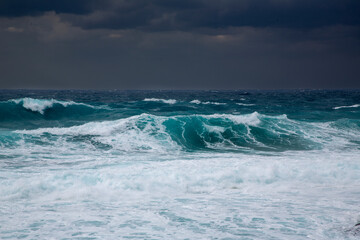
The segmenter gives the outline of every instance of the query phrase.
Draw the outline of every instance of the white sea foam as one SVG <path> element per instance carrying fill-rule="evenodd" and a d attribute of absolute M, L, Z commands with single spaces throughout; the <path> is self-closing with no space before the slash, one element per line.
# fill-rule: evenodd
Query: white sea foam
<path fill-rule="evenodd" d="M 127 119 L 121 119 L 113 121 L 94 122 L 90 122 L 82 125 L 69 127 L 42 128 L 31 130 L 19 130 L 15 131 L 16 133 L 27 134 L 40 134 L 49 133 L 53 135 L 110 135 L 117 129 L 124 128 L 128 120 L 132 118 Z"/>
<path fill-rule="evenodd" d="M 98 185 L 106 192 L 125 192 L 129 190 L 136 192 L 143 192 L 165 194 L 169 193 L 176 194 L 176 192 L 183 193 L 222 191 L 226 189 L 238 189 L 242 191 L 256 193 L 256 190 L 251 190 L 251 185 L 257 185 L 266 189 L 269 185 L 276 187 L 275 192 L 283 189 L 281 185 L 288 183 L 292 184 L 299 183 L 319 186 L 337 184 L 342 185 L 351 184 L 358 179 L 358 174 L 360 170 L 360 165 L 353 153 L 342 154 L 343 158 L 340 162 L 336 154 L 315 151 L 298 153 L 294 152 L 277 156 L 269 156 L 237 154 L 185 154 L 165 157 L 169 161 L 156 161 L 155 154 L 141 157 L 128 156 L 127 161 L 119 162 L 119 159 L 113 157 L 99 162 L 101 156 L 82 156 L 87 160 L 99 157 L 98 162 L 84 162 L 82 166 L 77 166 L 64 172 L 50 169 L 43 175 L 33 175 L 31 182 L 24 178 L 19 178 L 15 175 L 7 175 L 13 182 L 2 179 L 6 185 L 0 185 L 0 199 L 20 198 L 23 190 L 34 198 L 44 198 L 40 193 L 49 194 L 55 191 L 71 190 L 67 193 L 85 196 L 91 193 L 92 187 Z M 83 188 L 90 191 L 83 194 L 72 190 Z M 62 162 L 47 163 L 54 167 Z M 85 164 L 90 167 L 86 171 L 82 171 Z M 37 166 L 27 166 L 35 170 Z M 59 169 L 65 169 L 60 164 Z M 135 161 L 137 157 L 141 161 Z"/>
<path fill-rule="evenodd" d="M 195 99 L 195 100 L 190 101 L 190 103 L 195 104 L 199 104 L 210 105 L 208 104 L 217 105 L 226 105 L 226 103 L 212 102 L 208 101 L 204 102 L 202 102 L 199 100 Z"/>
<path fill-rule="evenodd" d="M 150 98 L 146 98 L 142 101 L 158 102 L 162 102 L 168 104 L 175 104 L 177 101 L 174 99 L 166 99 Z"/>
<path fill-rule="evenodd" d="M 346 106 L 341 106 L 335 107 L 332 109 L 338 110 L 336 109 L 349 108 L 355 108 L 360 107 L 360 104 L 354 104 L 356 105 Z"/>
<path fill-rule="evenodd" d="M 207 124 L 203 124 L 203 125 L 208 132 L 221 133 L 223 133 L 226 129 L 226 128 L 219 126 L 212 126 Z"/>
<path fill-rule="evenodd" d="M 92 145 L 102 145 L 111 146 L 114 150 L 127 151 L 144 151 L 165 152 L 171 150 L 176 151 L 180 147 L 171 139 L 170 135 L 165 132 L 165 128 L 162 124 L 165 118 L 161 117 L 157 117 L 147 114 L 142 114 L 140 115 L 112 121 L 94 122 L 90 122 L 82 125 L 69 127 L 53 128 L 43 128 L 31 130 L 21 130 L 15 131 L 15 133 L 34 136 L 35 135 L 49 134 L 54 135 L 67 137 L 70 136 L 90 136 Z M 62 144 L 69 145 L 68 141 L 62 141 Z"/>
<path fill-rule="evenodd" d="M 236 103 L 237 105 L 244 106 L 253 106 L 256 104 L 252 104 L 240 103 Z"/>
<path fill-rule="evenodd" d="M 240 234 L 251 236 L 255 239 L 301 239 L 305 238 L 325 240 L 330 238 L 341 239 L 354 239 L 343 230 L 355 225 L 358 215 L 359 181 L 360 167 L 357 152 L 349 153 L 303 152 L 271 156 L 232 154 L 183 154 L 179 156 L 168 155 L 165 161 L 156 161 L 157 155 L 139 155 L 140 160 L 128 155 L 120 158 L 111 158 L 105 155 L 97 156 L 83 155 L 84 163 L 78 166 L 61 165 L 61 161 L 54 163 L 48 160 L 41 166 L 28 166 L 26 171 L 13 168 L 3 171 L 0 180 L 0 188 L 2 237 L 15 238 L 21 234 L 30 238 L 65 238 L 69 236 L 108 238 L 134 237 L 167 239 L 194 238 L 200 239 L 219 238 L 238 238 Z"/>
<path fill-rule="evenodd" d="M 195 100 L 190 101 L 190 103 L 197 104 L 201 104 L 201 101 L 195 99 Z"/>
<path fill-rule="evenodd" d="M 75 101 L 61 101 L 53 99 L 40 99 L 26 98 L 22 98 L 20 99 L 12 99 L 8 101 L 11 102 L 18 104 L 21 104 L 24 108 L 35 112 L 39 112 L 40 114 L 44 114 L 44 111 L 49 108 L 53 108 L 54 104 L 59 104 L 65 107 L 72 105 L 87 106 L 85 107 L 94 108 L 98 108 L 87 104 L 74 102 Z"/>
<path fill-rule="evenodd" d="M 216 118 L 228 119 L 232 121 L 236 124 L 243 124 L 251 126 L 255 126 L 259 124 L 260 124 L 261 120 L 260 118 L 262 115 L 257 112 L 254 112 L 250 114 L 237 115 L 227 114 L 221 114 L 203 115 L 199 115 L 207 119 Z"/>
<path fill-rule="evenodd" d="M 31 130 L 18 130 L 14 132 L 24 134 L 40 134 L 49 133 L 55 135 L 94 135 L 109 136 L 117 132 L 128 130 L 132 127 L 137 128 L 137 123 L 143 122 L 147 127 L 154 126 L 159 127 L 165 120 L 170 119 L 175 119 L 188 118 L 188 115 L 181 115 L 169 117 L 157 116 L 149 114 L 144 114 L 132 116 L 132 117 L 110 121 L 94 122 L 86 123 L 82 125 L 62 128 L 42 128 Z M 257 125 L 261 122 L 261 118 L 265 116 L 256 112 L 253 113 L 240 115 L 224 114 L 198 115 L 190 115 L 190 117 L 202 117 L 206 119 L 220 118 L 221 119 L 228 119 L 232 121 L 237 124 L 244 124 L 253 126 Z M 282 118 L 286 119 L 286 115 L 281 115 L 272 117 L 273 118 Z"/>

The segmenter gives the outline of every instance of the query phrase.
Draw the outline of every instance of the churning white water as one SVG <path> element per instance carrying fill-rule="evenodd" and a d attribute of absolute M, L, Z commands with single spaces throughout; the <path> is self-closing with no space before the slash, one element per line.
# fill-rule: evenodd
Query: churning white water
<path fill-rule="evenodd" d="M 11 158 L 1 164 L 0 202 L 0 231 L 4 238 L 55 239 L 78 238 L 90 239 L 94 238 L 105 239 L 122 238 L 145 239 L 356 239 L 356 232 L 351 228 L 359 218 L 360 192 L 359 176 L 360 172 L 359 152 L 345 153 L 324 152 L 290 153 L 264 156 L 233 153 L 221 154 L 207 153 L 163 155 L 159 154 L 107 155 L 67 155 L 61 150 L 61 157 L 54 152 L 41 158 L 28 156 L 21 161 L 13 162 Z"/>

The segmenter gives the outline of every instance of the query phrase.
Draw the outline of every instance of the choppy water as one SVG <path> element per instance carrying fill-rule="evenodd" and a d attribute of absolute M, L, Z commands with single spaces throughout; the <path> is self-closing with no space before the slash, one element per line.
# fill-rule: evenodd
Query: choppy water
<path fill-rule="evenodd" d="M 0 98 L 0 238 L 51 239 L 317 239 L 359 239 L 360 228 L 354 227 L 360 216 L 360 91 L 293 91 L 289 92 L 235 91 L 221 92 L 211 91 L 55 91 L 1 90 Z"/>

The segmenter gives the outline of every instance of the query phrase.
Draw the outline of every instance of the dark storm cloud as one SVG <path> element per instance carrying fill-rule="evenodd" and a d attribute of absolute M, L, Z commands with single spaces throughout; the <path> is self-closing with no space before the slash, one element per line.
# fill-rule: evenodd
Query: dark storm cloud
<path fill-rule="evenodd" d="M 354 0 L 326 0 L 321 1 L 299 0 L 264 0 L 252 1 L 226 0 L 222 1 L 214 0 L 173 1 L 169 0 L 157 0 L 153 1 L 139 0 L 133 0 L 131 1 L 124 1 L 120 4 L 116 4 L 99 18 L 86 18 L 79 22 L 82 27 L 90 29 L 95 28 L 120 29 L 139 28 L 145 30 L 190 30 L 198 28 L 220 28 L 250 26 L 253 27 L 274 27 L 297 28 L 313 28 L 331 25 L 360 25 L 360 1 Z"/>
<path fill-rule="evenodd" d="M 70 0 L 0 0 L 0 88 L 77 88 L 160 89 L 183 89 L 290 88 L 360 88 L 360 0 Z"/>
<path fill-rule="evenodd" d="M 0 0 L 0 16 L 6 17 L 10 17 L 33 16 L 42 15 L 44 12 L 53 11 L 57 13 L 86 14 L 91 12 L 95 9 L 100 7 L 101 0 Z"/>
<path fill-rule="evenodd" d="M 187 22 L 192 22 L 191 15 L 198 16 L 196 19 L 199 26 L 210 27 L 246 26 L 259 27 L 275 27 L 298 28 L 313 28 L 331 25 L 342 24 L 346 25 L 351 24 L 360 24 L 360 1 L 342 0 L 314 1 L 303 0 L 299 1 L 271 1 L 263 0 L 261 1 L 252 1 L 245 5 L 241 5 L 241 1 L 230 1 L 223 5 L 219 4 L 216 6 L 206 8 L 204 11 L 197 11 L 193 14 L 185 13 L 179 16 Z"/>
<path fill-rule="evenodd" d="M 80 0 L 35 0 L 31 1 L 25 0 L 1 0 L 0 5 L 0 15 L 9 17 L 41 14 L 48 11 L 54 11 L 58 13 L 70 13 L 75 16 L 66 19 L 85 29 L 132 29 L 136 28 L 144 30 L 190 30 L 198 28 L 220 28 L 250 26 L 255 27 L 313 28 L 331 25 L 360 25 L 360 1 L 356 0 L 239 0 L 154 0 Z M 76 15 L 84 15 L 88 16 L 76 18 Z"/>

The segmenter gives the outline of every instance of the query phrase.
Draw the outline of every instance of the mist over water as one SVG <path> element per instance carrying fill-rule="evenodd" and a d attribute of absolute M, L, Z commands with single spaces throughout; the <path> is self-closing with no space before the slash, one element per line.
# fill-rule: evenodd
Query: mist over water
<path fill-rule="evenodd" d="M 360 220 L 360 91 L 132 91 L 55 91 L 1 90 L 0 95 L 0 222 L 0 236 L 5 238 L 46 239 L 108 239 L 121 238 L 144 239 L 358 239 L 360 230 L 353 226 Z"/>

